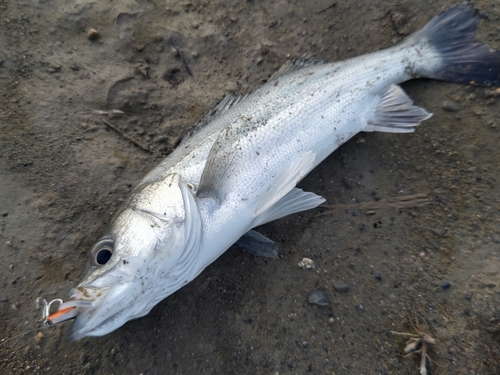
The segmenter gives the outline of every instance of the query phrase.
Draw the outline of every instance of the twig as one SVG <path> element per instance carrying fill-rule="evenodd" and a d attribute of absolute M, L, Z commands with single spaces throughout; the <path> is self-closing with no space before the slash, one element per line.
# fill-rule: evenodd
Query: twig
<path fill-rule="evenodd" d="M 437 343 L 436 339 L 426 332 L 427 328 L 427 324 L 423 320 L 423 327 L 419 324 L 418 317 L 416 317 L 416 323 L 412 325 L 416 332 L 415 334 L 407 332 L 403 332 L 389 331 L 394 335 L 406 337 L 410 338 L 404 349 L 405 357 L 409 356 L 416 353 L 420 353 L 420 364 L 419 371 L 420 375 L 430 375 L 431 368 L 430 367 L 431 359 L 427 353 L 428 347 Z"/>
<path fill-rule="evenodd" d="M 378 201 L 368 201 L 350 205 L 321 205 L 320 208 L 330 208 L 330 210 L 320 213 L 318 216 L 334 213 L 335 209 L 349 209 L 370 210 L 386 208 L 403 208 L 422 207 L 430 204 L 430 200 L 426 194 L 418 193 L 417 194 L 395 197 L 394 198 L 382 199 Z"/>
<path fill-rule="evenodd" d="M 155 154 L 155 152 L 150 149 L 124 132 L 115 125 L 110 122 L 106 120 L 103 120 L 103 123 L 108 127 L 116 132 L 124 138 L 138 147 L 147 152 Z"/>
<path fill-rule="evenodd" d="M 186 61 L 174 37 L 172 37 L 171 40 L 172 44 L 179 56 L 187 72 L 190 76 L 193 76 L 193 74 Z"/>

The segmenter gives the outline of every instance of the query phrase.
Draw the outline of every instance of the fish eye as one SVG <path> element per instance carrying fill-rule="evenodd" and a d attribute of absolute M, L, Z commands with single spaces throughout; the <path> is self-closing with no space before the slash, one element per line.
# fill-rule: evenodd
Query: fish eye
<path fill-rule="evenodd" d="M 96 255 L 96 262 L 101 265 L 103 265 L 107 263 L 111 257 L 112 256 L 112 252 L 108 249 L 106 248 L 102 248 L 104 249 L 99 250 Z"/>
<path fill-rule="evenodd" d="M 105 239 L 100 241 L 92 248 L 91 253 L 92 263 L 95 265 L 103 265 L 107 263 L 111 258 L 113 253 L 114 245 L 113 241 L 109 239 Z"/>

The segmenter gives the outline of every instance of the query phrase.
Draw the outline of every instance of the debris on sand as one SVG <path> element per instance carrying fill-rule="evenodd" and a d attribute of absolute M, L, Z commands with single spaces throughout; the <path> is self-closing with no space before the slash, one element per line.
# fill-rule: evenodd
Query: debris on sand
<path fill-rule="evenodd" d="M 408 337 L 409 339 L 404 349 L 405 357 L 416 353 L 420 353 L 420 364 L 419 371 L 420 375 L 431 375 L 431 359 L 427 353 L 430 346 L 436 344 L 438 341 L 427 332 L 427 325 L 424 321 L 423 326 L 419 324 L 417 319 L 416 324 L 412 325 L 415 330 L 415 334 L 411 333 L 391 331 L 392 334 L 399 336 Z"/>
<path fill-rule="evenodd" d="M 307 299 L 310 304 L 315 304 L 321 306 L 328 306 L 329 303 L 326 295 L 324 291 L 318 290 L 312 290 L 308 295 Z"/>
<path fill-rule="evenodd" d="M 313 269 L 315 266 L 314 261 L 311 259 L 307 258 L 303 258 L 298 264 L 299 267 L 303 269 Z"/>

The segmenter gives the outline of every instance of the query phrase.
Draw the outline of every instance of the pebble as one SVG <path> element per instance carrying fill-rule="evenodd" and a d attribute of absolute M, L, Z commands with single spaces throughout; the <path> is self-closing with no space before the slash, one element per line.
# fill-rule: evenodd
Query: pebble
<path fill-rule="evenodd" d="M 79 358 L 81 364 L 82 362 L 82 364 L 86 362 L 88 358 L 88 355 L 85 353 L 81 353 L 80 357 Z"/>
<path fill-rule="evenodd" d="M 39 334 L 38 332 L 36 336 L 35 334 L 34 340 L 35 344 L 39 345 L 41 343 L 44 336 L 43 333 L 39 332 Z"/>
<path fill-rule="evenodd" d="M 375 272 L 375 278 L 379 280 L 382 280 L 382 278 L 379 272 Z"/>
<path fill-rule="evenodd" d="M 442 231 L 438 229 L 434 229 L 432 230 L 434 234 L 438 236 L 442 236 Z"/>
<path fill-rule="evenodd" d="M 471 300 L 472 296 L 468 293 L 464 293 L 464 297 L 468 300 Z"/>
<path fill-rule="evenodd" d="M 444 281 L 441 285 L 442 289 L 446 290 L 447 289 L 451 287 L 451 286 L 450 282 L 446 281 Z"/>
<path fill-rule="evenodd" d="M 298 264 L 299 267 L 303 269 L 313 269 L 315 266 L 314 261 L 311 259 L 307 258 L 303 258 Z"/>
<path fill-rule="evenodd" d="M 335 290 L 339 292 L 344 292 L 342 293 L 348 292 L 349 288 L 347 284 L 341 281 L 333 281 L 332 283 Z"/>
<path fill-rule="evenodd" d="M 442 109 L 449 112 L 457 112 L 461 110 L 461 106 L 457 103 L 453 101 L 449 100 L 445 100 L 442 105 Z"/>
<path fill-rule="evenodd" d="M 360 230 L 364 230 L 366 228 L 366 224 L 362 223 L 359 223 L 358 225 L 358 229 Z"/>
<path fill-rule="evenodd" d="M 481 11 L 479 14 L 480 17 L 484 19 L 489 19 L 489 16 L 487 12 L 485 11 Z"/>
<path fill-rule="evenodd" d="M 349 178 L 345 178 L 344 177 L 343 182 L 346 188 L 351 189 L 353 186 L 352 180 L 348 179 Z"/>
<path fill-rule="evenodd" d="M 98 39 L 100 35 L 98 31 L 96 29 L 92 28 L 87 32 L 87 37 L 89 40 L 94 41 Z"/>
<path fill-rule="evenodd" d="M 326 295 L 325 292 L 318 290 L 314 290 L 309 293 L 307 299 L 310 304 L 315 304 L 321 306 L 328 306 L 329 303 Z"/>

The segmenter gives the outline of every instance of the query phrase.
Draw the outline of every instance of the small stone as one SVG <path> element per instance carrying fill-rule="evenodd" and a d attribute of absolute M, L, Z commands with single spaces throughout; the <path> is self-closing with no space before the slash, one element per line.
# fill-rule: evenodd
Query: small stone
<path fill-rule="evenodd" d="M 7 217 L 8 216 L 8 212 L 3 212 L 2 215 L 2 217 Z"/>
<path fill-rule="evenodd" d="M 467 300 L 471 300 L 472 298 L 472 296 L 468 293 L 466 292 L 465 294 L 464 292 L 464 296 Z"/>
<path fill-rule="evenodd" d="M 308 258 L 303 258 L 298 264 L 299 267 L 303 269 L 313 269 L 315 266 L 314 261 Z"/>
<path fill-rule="evenodd" d="M 39 345 L 41 343 L 44 336 L 43 333 L 39 332 L 34 338 L 34 341 L 36 345 Z"/>
<path fill-rule="evenodd" d="M 379 280 L 382 280 L 382 278 L 379 272 L 375 272 L 375 278 Z"/>
<path fill-rule="evenodd" d="M 358 229 L 360 230 L 364 230 L 366 228 L 366 224 L 362 223 L 359 223 L 358 225 Z"/>
<path fill-rule="evenodd" d="M 351 189 L 353 185 L 352 180 L 348 179 L 349 178 L 345 178 L 344 177 L 343 182 L 346 188 Z"/>
<path fill-rule="evenodd" d="M 451 286 L 450 282 L 446 281 L 444 281 L 441 285 L 442 289 L 444 289 L 445 290 L 450 288 Z"/>
<path fill-rule="evenodd" d="M 485 11 L 481 11 L 479 14 L 480 17 L 484 19 L 489 19 L 489 16 L 487 12 Z"/>
<path fill-rule="evenodd" d="M 89 40 L 94 41 L 98 39 L 100 35 L 98 31 L 96 29 L 92 28 L 87 32 L 87 37 Z"/>
<path fill-rule="evenodd" d="M 270 51 L 268 47 L 262 46 L 260 52 L 261 55 L 267 55 Z"/>
<path fill-rule="evenodd" d="M 80 358 L 79 356 L 80 363 L 84 364 L 87 360 L 88 359 L 88 355 L 85 353 L 81 353 Z"/>
<path fill-rule="evenodd" d="M 24 348 L 24 353 L 25 355 L 29 353 L 31 349 L 29 345 Z"/>
<path fill-rule="evenodd" d="M 310 304 L 315 304 L 321 306 L 328 306 L 329 303 L 326 295 L 323 291 L 317 290 L 313 291 L 311 291 L 308 295 L 307 299 Z"/>
<path fill-rule="evenodd" d="M 461 110 L 461 106 L 457 103 L 453 101 L 449 100 L 445 100 L 442 105 L 442 109 L 449 112 L 457 112 Z"/>
<path fill-rule="evenodd" d="M 434 229 L 432 230 L 435 235 L 441 237 L 442 235 L 442 231 L 438 229 Z"/>
<path fill-rule="evenodd" d="M 55 73 L 61 70 L 61 65 L 53 63 L 52 62 L 47 70 L 50 73 Z M 22 163 L 28 165 L 29 165 L 33 164 L 29 162 L 26 163 Z M 26 165 L 22 165 L 24 166 Z"/>
<path fill-rule="evenodd" d="M 339 292 L 344 292 L 342 293 L 348 292 L 349 288 L 347 284 L 341 281 L 333 281 L 332 283 L 335 290 Z"/>

